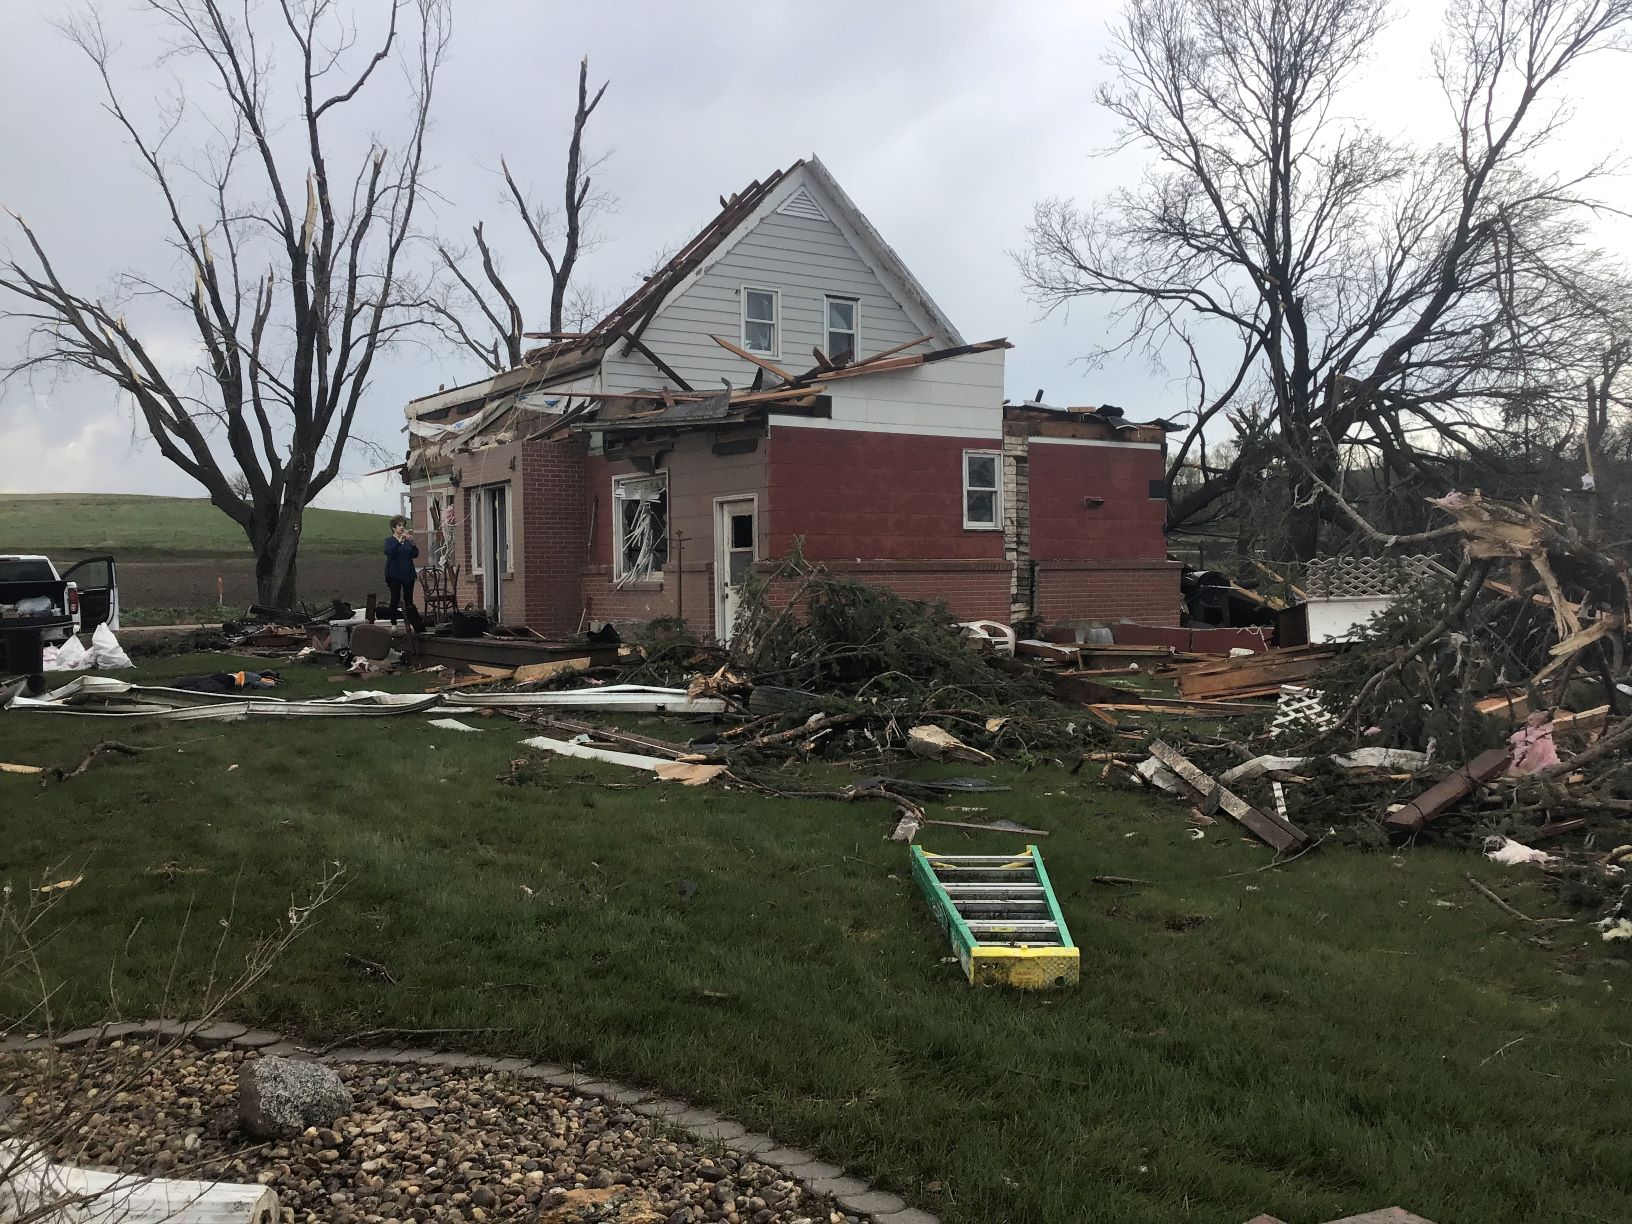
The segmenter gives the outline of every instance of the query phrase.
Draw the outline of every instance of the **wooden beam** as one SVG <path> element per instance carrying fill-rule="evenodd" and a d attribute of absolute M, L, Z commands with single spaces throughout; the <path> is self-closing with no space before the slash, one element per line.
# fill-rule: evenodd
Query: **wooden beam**
<path fill-rule="evenodd" d="M 827 371 L 834 368 L 834 364 L 825 354 L 819 346 L 815 346 L 812 350 L 813 357 L 816 362 L 819 369 L 823 371 Z"/>
<path fill-rule="evenodd" d="M 851 377 L 918 367 L 925 363 L 921 355 L 910 355 L 891 358 L 886 361 L 877 361 L 863 365 L 852 365 L 843 367 L 823 376 L 828 378 Z"/>
<path fill-rule="evenodd" d="M 863 359 L 851 363 L 851 368 L 881 360 L 933 339 L 932 335 L 924 335 L 912 340 L 899 344 Z"/>
<path fill-rule="evenodd" d="M 785 382 L 793 382 L 794 376 L 787 371 L 733 343 L 717 335 L 713 335 L 709 337 L 726 350 L 735 354 L 776 375 Z"/>
<path fill-rule="evenodd" d="M 1398 810 L 1387 815 L 1383 822 L 1391 828 L 1407 832 L 1415 832 L 1470 794 L 1476 786 L 1495 777 L 1506 769 L 1509 761 L 1509 751 L 1504 748 L 1495 748 L 1481 754 Z"/>
<path fill-rule="evenodd" d="M 1290 822 L 1265 813 L 1246 802 L 1202 771 L 1174 748 L 1159 740 L 1152 740 L 1149 746 L 1150 754 L 1175 774 L 1194 792 L 1197 799 L 1207 799 L 1216 794 L 1219 808 L 1279 853 L 1300 850 L 1308 843 L 1308 836 Z"/>
<path fill-rule="evenodd" d="M 636 335 L 620 328 L 614 333 L 627 341 L 629 347 L 643 355 L 666 377 L 676 384 L 683 391 L 691 391 L 695 389 Z"/>

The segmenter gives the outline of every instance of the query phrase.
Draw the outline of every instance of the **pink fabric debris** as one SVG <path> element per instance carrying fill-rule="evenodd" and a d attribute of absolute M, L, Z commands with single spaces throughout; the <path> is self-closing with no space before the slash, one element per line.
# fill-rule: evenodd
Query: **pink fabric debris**
<path fill-rule="evenodd" d="M 1510 769 L 1515 772 L 1530 774 L 1560 763 L 1553 735 L 1553 724 L 1550 716 L 1542 711 L 1530 715 L 1525 724 L 1510 736 Z"/>

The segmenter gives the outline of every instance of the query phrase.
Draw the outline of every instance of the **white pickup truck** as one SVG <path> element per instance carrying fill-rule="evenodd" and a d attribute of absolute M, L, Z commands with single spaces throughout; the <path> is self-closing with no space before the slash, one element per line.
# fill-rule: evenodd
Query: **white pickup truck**
<path fill-rule="evenodd" d="M 43 684 L 43 650 L 47 644 L 63 641 L 72 633 L 91 632 L 104 623 L 116 631 L 119 627 L 119 603 L 115 560 L 111 555 L 86 558 L 60 574 L 49 558 L 40 555 L 0 554 L 0 678 L 21 677 L 35 690 Z"/>

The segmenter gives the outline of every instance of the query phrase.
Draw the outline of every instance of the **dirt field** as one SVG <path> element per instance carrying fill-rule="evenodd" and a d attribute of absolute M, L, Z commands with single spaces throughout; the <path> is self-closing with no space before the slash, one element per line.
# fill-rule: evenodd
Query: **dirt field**
<path fill-rule="evenodd" d="M 122 606 L 129 608 L 156 607 L 204 607 L 216 604 L 218 576 L 224 581 L 226 607 L 240 612 L 256 599 L 253 560 L 247 557 L 176 560 L 130 560 L 117 563 Z M 310 604 L 324 604 L 336 596 L 360 605 L 370 589 L 384 596 L 383 559 L 372 555 L 353 557 L 316 556 L 302 559 L 299 571 L 300 597 Z"/>

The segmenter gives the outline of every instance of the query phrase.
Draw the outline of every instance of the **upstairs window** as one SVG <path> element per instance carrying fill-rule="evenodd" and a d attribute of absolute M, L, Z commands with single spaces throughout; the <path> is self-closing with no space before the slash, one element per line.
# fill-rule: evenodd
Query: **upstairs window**
<path fill-rule="evenodd" d="M 833 362 L 854 361 L 858 355 L 858 325 L 859 304 L 856 300 L 830 297 L 826 300 L 826 354 Z"/>
<path fill-rule="evenodd" d="M 743 347 L 748 351 L 773 357 L 779 355 L 779 294 L 774 290 L 744 287 L 742 291 L 743 313 Z"/>
<path fill-rule="evenodd" d="M 964 525 L 966 529 L 996 529 L 1001 527 L 1001 499 L 999 481 L 999 452 L 977 451 L 965 451 L 963 455 Z"/>

